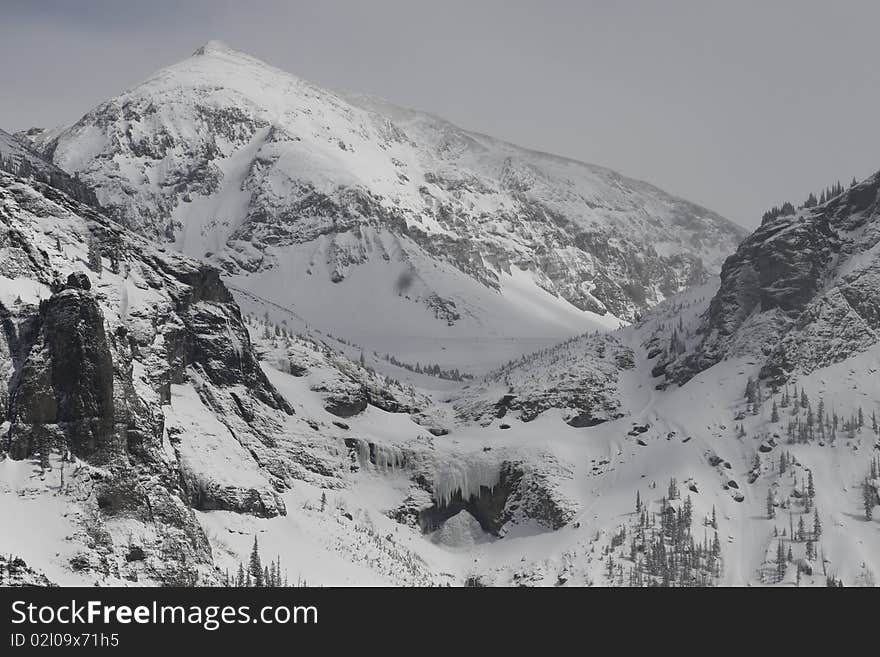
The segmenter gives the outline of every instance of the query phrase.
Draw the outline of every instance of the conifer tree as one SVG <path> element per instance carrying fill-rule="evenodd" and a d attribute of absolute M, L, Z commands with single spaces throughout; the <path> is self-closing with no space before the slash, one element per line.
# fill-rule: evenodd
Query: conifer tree
<path fill-rule="evenodd" d="M 257 538 L 255 534 L 254 542 L 249 562 L 249 567 L 248 571 L 250 576 L 252 576 L 256 587 L 262 587 L 264 584 L 263 573 L 263 569 L 260 558 Z"/>
<path fill-rule="evenodd" d="M 875 492 L 872 485 L 867 478 L 863 483 L 862 487 L 864 511 L 866 520 L 871 520 L 873 516 L 873 508 L 875 504 Z"/>
<path fill-rule="evenodd" d="M 777 544 L 776 569 L 776 578 L 777 582 L 781 582 L 784 578 L 787 565 L 786 562 L 786 555 L 784 545 L 782 540 L 779 540 Z"/>
<path fill-rule="evenodd" d="M 100 244 L 98 242 L 95 237 L 90 234 L 87 240 L 87 265 L 90 270 L 100 275 L 102 271 L 102 257 Z"/>
<path fill-rule="evenodd" d="M 235 583 L 235 585 L 240 588 L 245 587 L 245 574 L 243 565 L 240 561 Z"/>
<path fill-rule="evenodd" d="M 773 519 L 775 516 L 774 498 L 771 486 L 768 489 L 766 501 L 767 514 L 769 519 Z"/>

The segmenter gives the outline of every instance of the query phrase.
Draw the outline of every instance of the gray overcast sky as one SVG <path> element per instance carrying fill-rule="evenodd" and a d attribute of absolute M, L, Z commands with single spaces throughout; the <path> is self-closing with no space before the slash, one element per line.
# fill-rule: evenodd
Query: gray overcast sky
<path fill-rule="evenodd" d="M 755 226 L 763 210 L 786 199 L 797 201 L 834 181 L 866 176 L 880 168 L 880 2 L 873 1 L 753 0 L 617 0 L 433 0 L 239 0 L 0 0 L 0 126 L 8 131 L 73 122 L 94 105 L 190 53 L 207 40 L 217 38 L 325 87 L 375 94 L 399 104 L 434 112 L 460 125 L 526 146 L 607 166 L 707 206 L 744 225 Z"/>

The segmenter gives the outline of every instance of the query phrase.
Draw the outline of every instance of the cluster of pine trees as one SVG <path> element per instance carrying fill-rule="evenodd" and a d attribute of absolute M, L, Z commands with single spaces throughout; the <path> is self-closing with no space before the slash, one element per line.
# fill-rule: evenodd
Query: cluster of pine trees
<path fill-rule="evenodd" d="M 775 206 L 763 214 L 762 219 L 762 224 L 772 220 L 780 216 L 790 216 L 795 214 L 795 210 L 794 206 L 791 202 L 787 201 L 780 206 Z"/>
<path fill-rule="evenodd" d="M 693 536 L 692 525 L 695 516 L 690 495 L 682 500 L 677 480 L 671 478 L 666 494 L 659 502 L 659 512 L 649 510 L 637 491 L 635 510 L 637 521 L 629 532 L 629 552 L 620 552 L 615 561 L 615 551 L 627 541 L 626 526 L 613 536 L 605 557 L 606 574 L 610 582 L 620 586 L 643 587 L 678 587 L 711 586 L 720 575 L 722 568 L 721 550 L 714 507 L 711 518 L 704 518 L 704 537 L 699 541 Z M 710 541 L 707 531 L 708 527 L 714 530 L 714 536 Z M 625 562 L 628 569 L 624 573 Z"/>
<path fill-rule="evenodd" d="M 774 584 L 784 580 L 788 569 L 788 565 L 794 563 L 797 567 L 797 581 L 799 585 L 802 572 L 812 575 L 811 562 L 819 558 L 818 543 L 822 533 L 822 524 L 815 502 L 816 490 L 811 469 L 806 471 L 806 478 L 797 475 L 798 463 L 789 452 L 783 451 L 780 455 L 778 463 L 778 472 L 781 477 L 788 474 L 794 486 L 790 496 L 777 505 L 774 492 L 776 484 L 768 487 L 766 502 L 767 515 L 769 519 L 777 518 L 777 507 L 788 510 L 788 527 L 774 525 L 773 536 L 777 543 L 776 556 L 773 565 L 772 577 Z M 795 560 L 792 545 L 803 545 L 803 559 Z M 794 505 L 799 505 L 797 525 L 794 520 L 796 511 Z M 788 503 L 793 496 L 795 503 Z M 823 570 L 825 565 L 822 558 Z"/>
<path fill-rule="evenodd" d="M 248 587 L 289 587 L 287 569 L 282 570 L 280 556 L 271 561 L 269 565 L 264 565 L 260 555 L 257 537 L 255 537 L 247 568 L 240 561 L 236 575 L 233 578 L 227 570 L 225 574 L 224 585 L 228 587 L 235 587 L 239 588 Z M 299 584 L 305 586 L 304 582 Z"/>
<path fill-rule="evenodd" d="M 793 514 L 789 512 L 789 528 L 783 527 L 781 534 L 778 527 L 774 527 L 774 536 L 777 541 L 777 546 L 774 573 L 776 583 L 784 581 L 789 564 L 796 563 L 797 569 L 797 582 L 800 582 L 801 573 L 812 574 L 812 568 L 808 563 L 820 558 L 817 549 L 817 544 L 822 534 L 822 526 L 817 509 L 813 506 L 813 513 L 811 521 L 808 526 L 804 519 L 808 514 L 807 510 L 800 514 L 797 526 L 794 525 Z M 792 544 L 803 544 L 805 561 L 795 561 L 792 549 Z M 824 559 L 822 561 L 824 569 Z M 808 499 L 812 499 L 811 495 Z"/>
<path fill-rule="evenodd" d="M 418 374 L 422 374 L 442 379 L 460 382 L 472 379 L 472 375 L 460 372 L 457 368 L 446 370 L 442 369 L 439 364 L 429 364 L 421 365 L 419 362 L 414 365 L 401 361 L 392 355 L 386 353 L 383 357 L 384 360 L 396 366 Z M 363 353 L 361 359 L 363 362 Z"/>
<path fill-rule="evenodd" d="M 266 340 L 270 340 L 273 338 L 279 338 L 288 339 L 294 337 L 294 333 L 289 331 L 284 320 L 280 325 L 275 323 L 270 320 L 268 311 L 266 311 L 261 322 L 255 316 L 250 313 L 246 314 L 246 322 L 249 327 L 255 327 L 259 328 L 261 337 Z"/>
<path fill-rule="evenodd" d="M 829 412 L 826 408 L 824 399 L 820 398 L 815 409 L 805 389 L 787 385 L 782 389 L 778 402 L 773 396 L 770 421 L 774 423 L 781 422 L 782 413 L 787 412 L 790 417 L 786 423 L 786 432 L 790 443 L 798 442 L 805 443 L 816 440 L 834 442 L 842 431 L 848 439 L 853 439 L 866 425 L 866 418 L 862 407 L 855 408 L 848 417 L 841 417 L 834 408 Z M 747 412 L 757 414 L 765 398 L 759 382 L 748 377 L 745 393 Z M 880 435 L 876 411 L 872 411 L 870 420 L 871 430 L 875 435 Z M 744 435 L 744 429 L 738 424 L 737 429 L 740 435 Z M 770 394 L 775 395 L 779 391 L 773 390 Z"/>
<path fill-rule="evenodd" d="M 819 196 L 813 193 L 810 193 L 807 199 L 803 204 L 802 207 L 807 208 L 811 208 L 825 203 L 835 197 L 841 194 L 845 191 L 844 187 L 838 180 L 837 182 L 824 190 L 820 192 Z M 856 186 L 857 182 L 858 181 L 853 177 L 850 187 Z"/>
<path fill-rule="evenodd" d="M 822 191 L 818 196 L 812 192 L 800 207 L 809 209 L 823 204 L 841 194 L 845 191 L 844 187 L 839 181 Z M 770 221 L 780 216 L 790 216 L 795 214 L 795 207 L 791 202 L 787 201 L 780 206 L 775 206 L 763 214 L 762 223 Z M 857 180 L 853 178 L 850 187 L 857 185 Z"/>

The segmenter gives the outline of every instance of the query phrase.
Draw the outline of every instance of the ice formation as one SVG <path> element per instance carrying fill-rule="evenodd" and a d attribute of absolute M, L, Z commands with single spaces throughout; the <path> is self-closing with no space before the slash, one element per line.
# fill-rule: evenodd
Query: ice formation
<path fill-rule="evenodd" d="M 481 488 L 485 487 L 491 490 L 498 484 L 500 477 L 500 469 L 497 463 L 489 462 L 478 458 L 471 461 L 455 461 L 446 463 L 436 471 L 434 479 L 434 500 L 441 507 L 447 506 L 459 492 L 464 501 L 479 496 Z"/>
<path fill-rule="evenodd" d="M 406 457 L 403 450 L 395 446 L 369 442 L 364 440 L 358 440 L 357 443 L 358 460 L 361 467 L 366 469 L 373 465 L 377 471 L 384 472 L 399 470 L 405 466 L 406 462 Z"/>
<path fill-rule="evenodd" d="M 374 459 L 377 470 L 384 471 L 393 471 L 402 468 L 405 464 L 406 460 L 403 451 L 397 447 L 375 443 L 373 445 Z"/>

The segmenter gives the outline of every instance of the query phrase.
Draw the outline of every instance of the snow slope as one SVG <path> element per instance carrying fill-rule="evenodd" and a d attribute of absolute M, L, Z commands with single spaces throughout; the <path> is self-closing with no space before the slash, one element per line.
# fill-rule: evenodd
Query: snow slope
<path fill-rule="evenodd" d="M 697 543 L 720 541 L 718 569 L 691 573 L 701 583 L 725 585 L 796 585 L 798 560 L 802 567 L 799 585 L 825 585 L 828 577 L 852 586 L 874 583 L 878 567 L 877 520 L 864 520 L 860 486 L 880 448 L 880 439 L 868 422 L 845 438 L 803 441 L 787 436 L 789 420 L 806 421 L 807 409 L 784 410 L 780 421 L 771 420 L 771 407 L 783 394 L 765 392 L 757 412 L 748 411 L 744 392 L 748 376 L 757 378 L 761 363 L 749 358 L 730 358 L 702 372 L 686 384 L 659 389 L 650 372 L 657 357 L 647 358 L 658 338 L 677 326 L 686 335 L 695 332 L 714 292 L 713 283 L 664 304 L 636 325 L 608 335 L 588 335 L 519 360 L 479 382 L 435 398 L 433 413 L 451 433 L 432 437 L 410 417 L 370 408 L 343 420 L 354 466 L 343 488 L 327 491 L 329 506 L 320 511 L 321 487 L 296 486 L 299 532 L 316 532 L 349 562 L 363 559 L 362 544 L 339 538 L 337 524 L 387 538 L 396 549 L 404 547 L 419 566 L 419 577 L 382 575 L 381 583 L 479 583 L 497 585 L 628 585 L 635 564 L 629 557 L 632 538 L 659 530 L 639 527 L 635 506 L 637 492 L 650 515 L 660 517 L 670 480 L 676 479 L 679 498 L 666 503 L 679 509 L 689 497 L 693 516 L 691 531 Z M 880 350 L 876 349 L 788 383 L 790 390 L 805 390 L 814 413 L 819 401 L 844 418 L 862 408 L 866 418 L 880 407 L 880 387 L 876 378 Z M 591 426 L 572 426 L 571 418 L 583 412 L 584 396 L 565 383 L 567 371 L 589 386 L 584 370 L 604 371 L 596 356 L 599 345 L 606 354 L 625 353 L 633 360 L 611 382 L 618 416 Z M 253 532 L 287 563 L 312 563 L 313 558 L 281 521 L 249 523 L 224 563 L 232 570 L 248 549 Z M 321 403 L 310 402 L 309 378 L 266 369 L 283 395 L 300 403 L 297 412 L 325 418 Z M 823 529 L 806 559 L 807 539 L 790 541 L 788 531 L 803 516 L 811 529 L 813 512 L 804 510 L 800 493 L 812 471 L 816 493 L 810 504 L 817 509 Z M 408 516 L 414 506 L 423 509 L 444 499 L 450 515 L 427 527 Z M 329 566 L 297 569 L 308 582 L 348 583 Z M 530 481 L 523 496 L 506 489 L 505 468 L 515 463 Z M 776 574 L 774 529 L 794 554 L 781 579 Z M 499 532 L 485 526 L 491 504 L 503 498 L 507 516 Z M 486 400 L 523 395 L 523 405 L 508 403 L 505 414 L 485 413 Z M 261 348 L 283 348 L 285 338 L 256 338 Z M 766 497 L 773 488 L 776 518 L 767 517 Z M 783 475 L 777 470 L 783 452 L 790 464 Z M 457 490 L 472 502 L 462 508 L 455 499 Z M 609 552 L 617 565 L 611 577 L 606 570 Z M 390 557 L 377 558 L 376 569 L 383 571 Z M 254 335 L 265 334 L 256 318 Z M 625 527 L 626 540 L 616 542 Z"/>
<path fill-rule="evenodd" d="M 431 115 L 404 109 L 376 99 L 327 91 L 213 40 L 183 61 L 166 68 L 88 113 L 67 130 L 21 134 L 61 167 L 90 183 L 113 216 L 150 237 L 170 241 L 184 253 L 217 263 L 234 286 L 293 309 L 313 325 L 382 352 L 396 340 L 446 366 L 459 366 L 473 355 L 459 346 L 483 338 L 493 359 L 483 369 L 534 348 L 589 330 L 610 328 L 715 272 L 745 232 L 716 214 L 607 169 L 525 149 L 461 129 Z"/>

